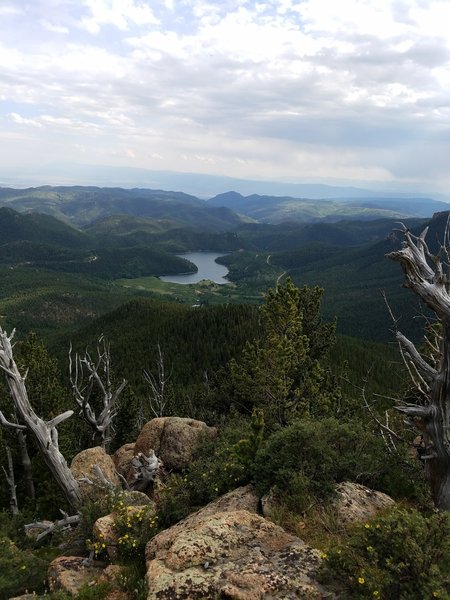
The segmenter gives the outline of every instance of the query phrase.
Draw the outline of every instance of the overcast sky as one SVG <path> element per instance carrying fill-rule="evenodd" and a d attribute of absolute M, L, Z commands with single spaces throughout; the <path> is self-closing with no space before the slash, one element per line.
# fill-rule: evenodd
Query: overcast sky
<path fill-rule="evenodd" d="M 56 163 L 81 163 L 226 175 L 243 178 L 317 182 L 374 182 L 449 193 L 450 181 L 450 0 L 270 0 L 266 1 L 226 0 L 212 2 L 195 0 L 0 0 L 0 161 L 2 174 L 21 168 L 25 179 L 27 172 Z"/>

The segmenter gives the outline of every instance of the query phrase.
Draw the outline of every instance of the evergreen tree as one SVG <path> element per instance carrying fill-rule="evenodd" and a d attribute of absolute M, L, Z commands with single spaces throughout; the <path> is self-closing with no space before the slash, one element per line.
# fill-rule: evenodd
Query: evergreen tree
<path fill-rule="evenodd" d="M 233 397 L 239 405 L 251 410 L 255 407 L 263 408 L 268 423 L 277 422 L 284 425 L 295 416 L 308 415 L 318 416 L 329 414 L 333 401 L 338 399 L 341 391 L 321 362 L 334 342 L 335 324 L 323 322 L 320 316 L 320 302 L 323 291 L 318 287 L 298 289 L 288 277 L 286 283 L 268 291 L 265 303 L 262 307 L 260 316 L 263 333 L 260 339 L 246 345 L 239 361 L 233 359 L 230 363 L 230 371 Z"/>

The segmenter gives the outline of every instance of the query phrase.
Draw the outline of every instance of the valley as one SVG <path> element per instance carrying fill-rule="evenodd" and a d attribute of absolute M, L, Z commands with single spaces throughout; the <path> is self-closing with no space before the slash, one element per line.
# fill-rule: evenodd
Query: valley
<path fill-rule="evenodd" d="M 428 202 L 401 198 L 313 200 L 223 194 L 207 201 L 179 192 L 110 188 L 46 187 L 23 190 L 0 189 L 0 266 L 3 276 L 0 310 L 4 324 L 23 331 L 33 329 L 45 335 L 56 333 L 60 327 L 68 331 L 112 310 L 131 297 L 157 298 L 194 305 L 247 302 L 260 304 L 269 288 L 290 276 L 297 285 L 319 285 L 324 288 L 323 312 L 327 319 L 337 319 L 339 333 L 385 343 L 391 339 L 389 316 L 381 294 L 385 290 L 393 311 L 414 337 L 421 328 L 412 317 L 420 310 L 401 288 L 396 267 L 383 257 L 398 244 L 394 231 L 399 217 L 412 229 L 420 229 L 425 223 L 424 212 Z M 227 274 L 227 285 L 219 285 L 204 277 L 187 285 L 173 281 L 179 274 L 192 273 L 195 280 L 197 267 L 185 257 L 188 252 L 215 252 L 218 257 L 216 267 Z M 273 224 L 266 221 L 267 213 L 258 215 L 250 208 L 258 204 L 271 208 Z M 447 206 L 443 202 L 430 201 L 428 210 Z M 286 214 L 286 201 L 293 210 Z"/>
<path fill-rule="evenodd" d="M 242 213 L 182 194 L 148 190 L 47 188 L 3 193 L 0 211 L 0 340 L 3 360 L 8 343 L 5 333 L 16 329 L 14 353 L 20 372 L 26 372 L 26 394 L 41 416 L 43 430 L 59 421 L 43 451 L 29 434 L 29 470 L 13 431 L 0 427 L 0 462 L 16 474 L 20 510 L 47 519 L 59 519 L 59 507 L 68 514 L 70 499 L 45 465 L 43 455 L 57 441 L 64 460 L 72 461 L 70 474 L 78 461 L 102 451 L 107 461 L 132 449 L 131 464 L 136 464 L 138 441 L 149 427 L 160 427 L 161 422 L 211 430 L 215 439 L 201 441 L 187 464 L 178 470 L 160 469 L 162 488 L 155 496 L 150 530 L 137 519 L 128 557 L 119 549 L 120 566 L 135 565 L 130 599 L 146 599 L 144 579 L 146 545 L 190 513 L 241 485 L 251 484 L 259 495 L 276 486 L 283 494 L 279 515 L 272 516 L 278 525 L 326 552 L 338 534 L 345 552 L 349 533 L 337 533 L 322 521 L 337 484 L 365 485 L 369 495 L 378 489 L 398 500 L 424 506 L 429 502 L 423 475 L 412 455 L 413 431 L 393 409 L 396 398 L 409 397 L 408 372 L 393 340 L 395 327 L 420 344 L 427 313 L 403 287 L 400 269 L 385 256 L 402 246 L 397 217 L 417 236 L 427 226 L 431 252 L 444 234 L 449 213 L 422 214 L 423 205 L 395 200 L 371 207 L 359 202 L 352 213 L 351 201 L 287 201 L 270 200 L 270 213 L 256 214 L 242 206 Z M 80 525 L 72 532 L 80 542 L 64 537 L 64 549 L 52 538 L 48 558 L 39 559 L 41 570 L 62 553 L 87 556 L 92 549 L 104 558 L 106 545 L 94 530 L 97 517 L 107 516 L 114 493 L 101 491 L 101 501 L 81 501 Z M 22 528 L 8 514 L 11 485 L 0 488 L 0 534 L 17 544 L 18 565 L 37 560 L 42 548 L 21 543 Z M 22 572 L 17 579 L 6 579 L 9 590 L 46 591 L 42 576 L 28 580 Z M 0 418 L 6 423 L 12 409 L 7 377 L 0 385 Z M 380 435 L 382 421 L 389 418 L 389 426 L 402 433 L 393 452 Z M 109 431 L 94 424 L 105 416 L 112 421 Z M 127 535 L 134 528 L 125 506 Z M 5 565 L 10 555 L 0 552 L 0 565 Z M 145 482 L 146 490 L 155 490 L 153 480 Z M 111 403 L 115 389 L 120 389 L 120 398 Z"/>

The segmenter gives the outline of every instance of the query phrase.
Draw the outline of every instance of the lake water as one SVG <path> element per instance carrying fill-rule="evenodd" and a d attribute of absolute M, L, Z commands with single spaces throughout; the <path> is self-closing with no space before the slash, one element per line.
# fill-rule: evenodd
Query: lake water
<path fill-rule="evenodd" d="M 223 253 L 205 252 L 193 252 L 179 255 L 177 255 L 188 260 L 196 265 L 199 270 L 195 273 L 191 273 L 182 275 L 160 276 L 160 279 L 167 282 L 183 284 L 190 284 L 197 283 L 202 280 L 207 279 L 219 284 L 226 284 L 230 282 L 225 278 L 228 273 L 228 268 L 215 262 L 215 259 L 224 255 Z"/>

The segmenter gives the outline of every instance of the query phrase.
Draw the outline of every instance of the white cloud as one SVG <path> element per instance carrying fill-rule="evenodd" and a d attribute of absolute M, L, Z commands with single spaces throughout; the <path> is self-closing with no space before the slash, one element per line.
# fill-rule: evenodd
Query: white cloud
<path fill-rule="evenodd" d="M 42 123 L 38 120 L 24 117 L 17 113 L 13 112 L 9 113 L 8 117 L 15 123 L 19 125 L 29 126 L 34 127 L 40 128 L 42 127 Z"/>
<path fill-rule="evenodd" d="M 133 25 L 141 26 L 148 25 L 155 25 L 160 22 L 155 16 L 153 11 L 148 3 L 138 0 L 84 0 L 85 5 L 89 11 L 89 16 L 83 18 L 79 24 L 93 34 L 97 34 L 103 25 L 111 25 L 122 31 L 128 30 Z"/>
<path fill-rule="evenodd" d="M 68 27 L 49 21 L 43 18 L 40 22 L 43 27 L 47 30 L 54 33 L 62 34 L 67 35 L 70 31 Z"/>
<path fill-rule="evenodd" d="M 8 128 L 47 135 L 41 147 L 51 153 L 61 150 L 66 131 L 75 153 L 83 147 L 87 161 L 103 160 L 113 152 L 116 163 L 148 167 L 152 160 L 158 168 L 173 168 L 182 162 L 187 170 L 253 177 L 308 177 L 372 178 L 382 181 L 397 177 L 408 181 L 408 162 L 423 142 L 430 154 L 434 143 L 441 156 L 448 157 L 450 149 L 447 127 L 450 111 L 450 34 L 447 30 L 450 14 L 450 2 L 439 0 L 265 0 L 224 0 L 218 3 L 201 0 L 40 0 L 23 6 L 19 19 L 11 2 L 0 6 L 6 16 L 0 23 L 0 69 L 0 91 Z M 433 170 L 429 161 L 411 161 L 411 179 L 446 180 L 443 166 Z"/>

